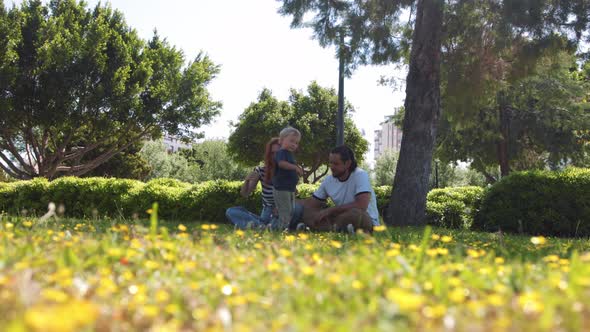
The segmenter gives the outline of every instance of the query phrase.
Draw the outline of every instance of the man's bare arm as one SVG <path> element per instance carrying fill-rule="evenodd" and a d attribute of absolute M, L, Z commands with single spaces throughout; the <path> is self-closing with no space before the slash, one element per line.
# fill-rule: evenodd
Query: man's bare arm
<path fill-rule="evenodd" d="M 356 195 L 355 200 L 350 203 L 325 209 L 320 212 L 319 216 L 320 220 L 327 217 L 335 216 L 348 210 L 354 208 L 358 208 L 364 211 L 368 209 L 371 197 L 371 193 L 363 193 Z"/>

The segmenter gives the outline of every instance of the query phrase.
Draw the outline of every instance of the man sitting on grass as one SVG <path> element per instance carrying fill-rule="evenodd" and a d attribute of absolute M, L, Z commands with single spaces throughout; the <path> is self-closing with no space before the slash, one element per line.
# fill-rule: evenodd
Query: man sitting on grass
<path fill-rule="evenodd" d="M 332 230 L 353 232 L 357 229 L 361 229 L 366 232 L 372 232 L 372 226 L 380 225 L 375 193 L 370 183 L 368 173 L 358 167 L 353 151 L 348 147 L 344 145 L 334 148 L 329 154 L 329 166 L 332 174 L 325 178 L 318 189 L 314 193 L 312 197 L 298 204 L 290 228 L 295 229 L 302 229 L 306 226 L 313 230 Z M 323 208 L 328 197 L 335 203 L 335 207 Z"/>

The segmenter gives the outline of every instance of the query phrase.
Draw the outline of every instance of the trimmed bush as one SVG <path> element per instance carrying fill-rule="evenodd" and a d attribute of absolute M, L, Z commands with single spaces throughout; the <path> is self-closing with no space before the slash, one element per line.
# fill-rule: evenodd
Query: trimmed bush
<path fill-rule="evenodd" d="M 381 216 L 385 216 L 387 206 L 388 206 L 391 194 L 392 188 L 392 186 L 379 186 L 373 188 L 375 192 L 377 203 L 379 213 Z"/>
<path fill-rule="evenodd" d="M 501 230 L 507 232 L 534 235 L 563 236 L 590 236 L 590 169 L 578 169 L 572 168 L 561 172 L 539 171 L 533 171 L 514 173 L 504 178 L 486 191 L 481 203 L 481 207 L 475 218 L 473 228 L 478 230 L 491 231 Z"/>
<path fill-rule="evenodd" d="M 427 217 L 427 223 L 448 228 L 463 229 L 469 229 L 473 222 L 473 218 L 484 192 L 484 188 L 473 186 L 463 187 L 438 189 L 434 189 L 429 192 L 427 196 L 427 205 L 426 209 Z"/>

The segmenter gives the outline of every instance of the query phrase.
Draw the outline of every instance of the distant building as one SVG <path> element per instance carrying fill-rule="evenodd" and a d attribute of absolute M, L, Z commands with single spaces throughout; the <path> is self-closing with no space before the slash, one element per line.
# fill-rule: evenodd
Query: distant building
<path fill-rule="evenodd" d="M 169 135 L 165 135 L 163 138 L 163 142 L 165 145 L 168 152 L 171 153 L 177 152 L 181 149 L 189 149 L 192 147 L 191 144 L 188 144 L 183 142 L 178 138 Z"/>
<path fill-rule="evenodd" d="M 381 123 L 381 129 L 375 130 L 374 135 L 374 158 L 376 159 L 387 150 L 390 150 L 395 152 L 399 152 L 401 147 L 402 132 L 400 128 L 394 124 L 393 115 L 385 117 L 385 121 Z"/>

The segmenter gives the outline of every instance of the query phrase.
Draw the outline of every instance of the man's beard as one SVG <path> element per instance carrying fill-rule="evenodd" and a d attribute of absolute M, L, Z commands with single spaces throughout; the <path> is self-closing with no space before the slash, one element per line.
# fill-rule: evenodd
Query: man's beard
<path fill-rule="evenodd" d="M 336 172 L 332 171 L 332 174 L 333 176 L 338 178 L 343 176 L 345 173 L 345 171 Z"/>

